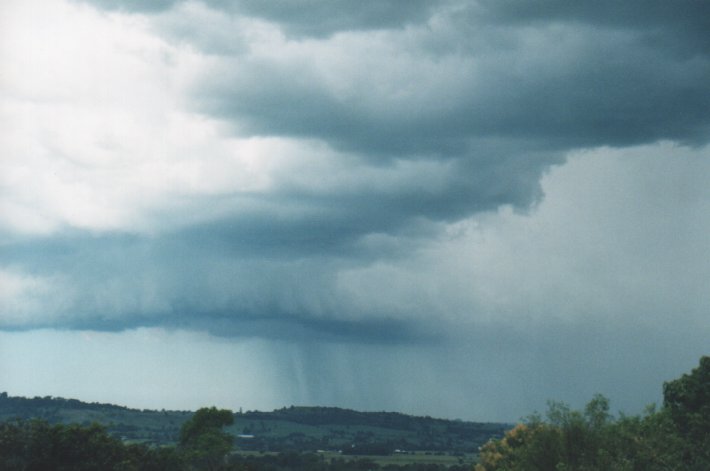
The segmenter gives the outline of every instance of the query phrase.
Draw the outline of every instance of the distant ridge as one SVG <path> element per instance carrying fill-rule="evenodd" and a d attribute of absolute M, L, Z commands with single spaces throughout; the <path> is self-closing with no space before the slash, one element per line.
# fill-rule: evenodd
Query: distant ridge
<path fill-rule="evenodd" d="M 293 451 L 344 450 L 348 453 L 367 454 L 385 454 L 403 450 L 457 453 L 473 453 L 490 438 L 501 436 L 511 425 L 496 423 L 483 423 L 412 416 L 396 412 L 362 412 L 335 407 L 291 406 L 269 412 L 253 411 L 235 413 L 235 423 L 229 430 L 235 437 L 235 444 L 240 449 L 256 451 Z M 113 435 L 127 441 L 161 445 L 174 444 L 183 423 L 191 417 L 192 411 L 142 410 L 106 403 L 91 403 L 51 396 L 30 398 L 9 396 L 0 392 L 0 421 L 38 419 L 53 423 L 102 424 Z"/>
<path fill-rule="evenodd" d="M 29 398 L 8 396 L 4 391 L 0 396 L 0 421 L 16 419 L 41 419 L 53 424 L 66 424 L 75 423 L 85 425 L 96 423 L 103 425 L 113 435 L 125 440 L 162 445 L 175 443 L 180 427 L 193 413 L 189 411 L 162 411 L 133 409 L 123 406 L 105 403 L 89 403 L 78 400 L 50 396 Z"/>

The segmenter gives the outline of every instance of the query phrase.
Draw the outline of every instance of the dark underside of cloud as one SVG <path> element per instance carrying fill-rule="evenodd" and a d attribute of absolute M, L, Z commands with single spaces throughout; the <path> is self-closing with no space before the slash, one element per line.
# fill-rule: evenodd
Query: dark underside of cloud
<path fill-rule="evenodd" d="M 706 143 L 710 132 L 710 92 L 705 82 L 710 73 L 708 7 L 702 2 L 597 2 L 592 5 L 554 1 L 522 2 L 455 1 L 445 2 L 347 2 L 293 2 L 205 1 L 206 6 L 236 17 L 265 19 L 286 33 L 294 29 L 320 28 L 324 31 L 354 33 L 369 29 L 380 29 L 386 36 L 370 40 L 364 35 L 344 47 L 330 38 L 294 39 L 290 45 L 301 45 L 291 58 L 243 51 L 224 58 L 224 63 L 193 88 L 194 109 L 232 123 L 240 135 L 285 136 L 321 140 L 334 148 L 356 152 L 362 159 L 380 162 L 393 158 L 473 160 L 473 171 L 490 151 L 486 144 L 494 140 L 517 158 L 521 150 L 558 151 L 597 146 L 628 146 L 666 139 L 691 144 Z M 527 178 L 535 180 L 556 159 L 539 155 Z M 357 65 L 341 69 L 334 63 L 327 75 L 321 55 L 330 53 L 339 61 Z M 161 2 L 162 9 L 177 8 L 183 1 Z M 340 79 L 343 87 L 333 87 L 332 78 Z M 449 73 L 456 78 L 442 79 L 439 74 Z M 111 2 L 96 1 L 99 6 L 110 7 Z M 399 29 L 411 24 L 409 33 Z"/>
<path fill-rule="evenodd" d="M 214 334 L 306 338 L 311 334 L 327 340 L 366 342 L 415 342 L 432 340 L 424 332 L 429 324 L 394 312 L 356 313 L 357 306 L 340 306 L 334 284 L 340 270 L 398 258 L 439 235 L 439 226 L 506 205 L 526 211 L 543 197 L 539 180 L 551 166 L 562 163 L 569 152 L 585 148 L 630 146 L 667 140 L 700 147 L 710 139 L 710 9 L 705 2 L 625 2 L 397 1 L 222 2 L 207 0 L 202 5 L 230 18 L 265 21 L 280 33 L 278 46 L 267 54 L 249 46 L 227 55 L 224 48 L 193 45 L 199 53 L 217 57 L 214 68 L 205 72 L 190 90 L 189 110 L 221 121 L 233 136 L 283 138 L 324 144 L 342 175 L 318 174 L 310 186 L 284 175 L 268 193 L 249 196 L 262 208 L 296 208 L 286 216 L 275 210 L 227 211 L 217 219 L 187 227 L 169 228 L 150 236 L 91 235 L 68 231 L 60 236 L 12 242 L 0 261 L 37 276 L 57 277 L 68 289 L 50 320 L 2 325 L 6 328 L 58 327 L 114 330 L 149 325 L 208 330 Z M 105 9 L 145 13 L 167 40 L 191 41 L 160 27 L 159 19 L 169 14 L 179 15 L 186 1 L 120 2 L 96 0 L 85 2 Z M 341 182 L 341 176 L 389 173 L 395 183 L 372 186 Z M 403 248 L 366 243 L 373 236 L 399 240 Z M 439 171 L 437 184 L 429 170 L 403 171 L 418 166 Z M 333 183 L 326 190 L 316 189 L 315 180 Z M 210 25 L 194 24 L 193 28 L 209 31 Z"/>
<path fill-rule="evenodd" d="M 206 231 L 199 236 L 192 230 L 185 234 L 177 234 L 159 239 L 131 235 L 98 237 L 75 234 L 53 239 L 15 244 L 13 250 L 1 254 L 0 261 L 4 266 L 21 266 L 38 277 L 61 274 L 44 315 L 33 321 L 3 321 L 2 329 L 13 331 L 46 328 L 107 331 L 118 331 L 139 327 L 161 327 L 204 331 L 219 337 L 262 338 L 291 342 L 325 342 L 373 344 L 412 344 L 438 342 L 439 334 L 394 312 L 371 313 L 365 318 L 353 316 L 352 307 L 323 299 L 332 295 L 334 278 L 338 269 L 359 263 L 342 254 L 310 253 L 310 247 L 290 248 L 285 254 L 277 249 L 283 242 L 264 241 L 246 247 L 231 234 Z M 309 303 L 322 304 L 318 309 L 309 308 Z"/>
<path fill-rule="evenodd" d="M 710 40 L 707 33 L 710 23 L 705 2 L 692 0 L 683 0 L 674 3 L 661 0 L 618 2 L 607 0 L 592 3 L 574 2 L 567 2 L 563 0 L 547 0 L 528 2 L 512 0 L 484 0 L 480 2 L 492 21 L 503 21 L 511 24 L 522 23 L 558 21 L 595 25 L 600 27 L 615 28 L 641 32 L 650 40 L 666 35 L 657 45 L 683 43 L 682 49 L 688 53 L 708 53 L 710 46 Z M 674 36 L 677 41 L 670 41 Z"/>
<path fill-rule="evenodd" d="M 372 30 L 392 28 L 400 28 L 412 23 L 420 23 L 426 20 L 437 5 L 442 3 L 438 1 L 414 0 L 403 2 L 395 0 L 368 0 L 357 2 L 351 2 L 347 0 L 266 1 L 252 0 L 204 0 L 205 4 L 212 8 L 230 13 L 250 16 L 281 24 L 287 33 L 300 37 L 314 36 L 323 37 L 340 31 L 357 30 Z M 158 0 L 147 2 L 136 0 L 81 0 L 109 10 L 147 12 L 161 12 L 186 2 L 184 0 Z"/>
<path fill-rule="evenodd" d="M 359 152 L 378 160 L 390 157 L 440 155 L 444 158 L 468 159 L 479 155 L 479 141 L 489 139 L 519 141 L 522 149 L 532 147 L 556 150 L 604 145 L 625 146 L 665 139 L 697 144 L 707 140 L 710 99 L 705 80 L 710 73 L 707 57 L 678 58 L 673 53 L 632 38 L 621 38 L 621 47 L 613 40 L 588 30 L 589 35 L 581 47 L 560 48 L 561 57 L 544 56 L 537 59 L 514 57 L 499 60 L 491 58 L 487 68 L 471 73 L 470 80 L 478 83 L 462 89 L 451 105 L 443 109 L 428 103 L 433 98 L 423 95 L 404 105 L 396 101 L 361 104 L 358 96 L 346 100 L 330 93 L 317 77 L 306 77 L 310 70 L 299 70 L 292 65 L 261 63 L 236 64 L 234 77 L 226 71 L 196 91 L 196 105 L 200 110 L 235 123 L 242 132 L 258 135 L 282 135 L 323 140 L 336 148 Z M 524 59 L 525 72 L 516 70 Z"/>

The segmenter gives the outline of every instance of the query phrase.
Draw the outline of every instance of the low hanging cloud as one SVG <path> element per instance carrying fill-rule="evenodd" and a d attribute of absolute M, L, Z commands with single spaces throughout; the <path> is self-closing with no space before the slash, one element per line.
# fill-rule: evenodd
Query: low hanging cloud
<path fill-rule="evenodd" d="M 395 2 L 313 2 L 298 8 L 276 2 L 165 1 L 155 2 L 57 1 L 38 11 L 30 1 L 4 4 L 2 62 L 13 72 L 2 77 L 2 206 L 0 267 L 16 288 L 3 294 L 9 314 L 0 321 L 6 329 L 49 327 L 117 330 L 141 326 L 183 327 L 225 334 L 288 338 L 294 331 L 332 341 L 435 342 L 450 334 L 430 328 L 443 318 L 447 325 L 514 318 L 527 308 L 532 318 L 593 311 L 582 300 L 599 301 L 594 272 L 581 274 L 563 263 L 556 267 L 561 281 L 578 279 L 579 285 L 559 289 L 533 280 L 541 260 L 518 273 L 520 259 L 510 252 L 543 253 L 554 263 L 567 256 L 579 264 L 584 251 L 564 250 L 567 238 L 554 247 L 508 240 L 545 216 L 545 205 L 576 197 L 571 190 L 556 197 L 540 183 L 582 149 L 643 149 L 655 154 L 661 141 L 686 147 L 659 147 L 671 154 L 688 152 L 705 161 L 710 122 L 710 103 L 707 19 L 690 4 L 667 17 L 665 4 L 605 3 L 594 9 L 538 1 L 536 10 L 513 2 Z M 677 223 L 695 227 L 701 207 Z M 468 233 L 458 244 L 447 242 L 453 230 Z M 593 205 L 584 210 L 581 225 L 600 209 Z M 459 271 L 458 259 L 481 271 Z M 600 278 L 618 269 L 602 265 Z M 657 285 L 639 280 L 639 292 Z M 585 179 L 576 173 L 569 178 L 580 186 Z M 492 229 L 468 232 L 475 223 Z M 633 185 L 635 173 L 618 185 Z M 535 302 L 511 293 L 520 289 Z M 679 168 L 693 168 L 690 157 Z M 578 157 L 590 166 L 593 157 Z M 618 169 L 626 157 L 619 151 Z"/>
<path fill-rule="evenodd" d="M 68 327 L 78 329 L 119 330 L 145 325 L 204 330 L 220 336 L 259 337 L 289 342 L 312 340 L 329 342 L 434 344 L 450 340 L 467 343 L 470 333 L 529 325 L 539 327 L 597 322 L 625 330 L 638 327 L 679 329 L 676 322 L 702 332 L 709 301 L 703 287 L 710 271 L 703 255 L 708 249 L 706 220 L 696 217 L 709 211 L 707 147 L 698 152 L 665 144 L 619 151 L 605 150 L 580 154 L 542 179 L 546 198 L 529 214 L 515 212 L 509 207 L 440 226 L 436 232 L 372 236 L 336 250 L 326 249 L 334 234 L 316 235 L 309 251 L 304 243 L 284 247 L 286 240 L 247 238 L 242 227 L 224 231 L 218 226 L 190 228 L 153 238 L 140 235 L 68 236 L 17 243 L 0 258 L 3 266 L 21 267 L 42 277 L 36 280 L 12 273 L 5 304 L 4 328 Z"/>
<path fill-rule="evenodd" d="M 18 267 L 3 276 L 3 330 L 43 329 L 23 334 L 30 338 L 78 336 L 74 333 L 51 333 L 57 330 L 124 331 L 121 335 L 100 334 L 122 348 L 146 348 L 155 354 L 143 360 L 166 387 L 182 381 L 186 385 L 170 400 L 180 408 L 191 397 L 235 407 L 241 404 L 267 409 L 289 404 L 332 404 L 363 409 L 382 409 L 485 420 L 516 420 L 553 398 L 579 405 L 600 390 L 612 398 L 615 410 L 638 411 L 644 404 L 658 400 L 660 384 L 692 366 L 707 346 L 708 267 L 708 219 L 698 216 L 710 212 L 709 148 L 695 149 L 664 143 L 619 150 L 610 148 L 574 153 L 566 164 L 552 169 L 541 182 L 545 197 L 532 211 L 523 214 L 509 206 L 451 223 L 428 235 L 370 236 L 366 247 L 344 253 L 260 250 L 207 231 L 196 237 L 188 229 L 150 238 L 142 235 L 75 235 L 17 243 L 0 255 L 0 265 Z M 211 391 L 198 391 L 192 379 L 164 372 L 176 348 L 194 355 L 188 364 L 215 362 L 214 347 L 230 351 L 215 356 L 240 374 L 237 380 L 204 374 Z M 72 379 L 65 394 L 133 401 L 146 407 L 162 407 L 165 399 L 159 392 L 152 398 L 117 395 L 115 387 L 76 377 L 74 366 L 58 365 Z M 180 339 L 136 345 L 135 336 L 166 335 Z M 3 342 L 3 362 L 22 357 L 27 347 L 12 350 Z M 194 343 L 195 330 L 212 333 L 207 355 L 204 339 Z M 94 345 L 103 365 L 121 362 Z M 84 344 L 59 347 L 71 356 L 84 353 Z M 132 378 L 136 373 L 116 364 L 116 378 Z M 3 369 L 22 378 L 21 369 L 8 362 Z M 253 388 L 266 382 L 269 401 Z M 242 368 L 259 364 L 259 373 L 242 374 Z"/>

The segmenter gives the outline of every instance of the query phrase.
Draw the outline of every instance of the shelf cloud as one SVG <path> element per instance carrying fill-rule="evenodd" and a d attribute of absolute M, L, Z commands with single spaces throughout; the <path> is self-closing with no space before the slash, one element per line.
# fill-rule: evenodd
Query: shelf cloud
<path fill-rule="evenodd" d="M 555 1 L 522 2 L 481 0 L 326 2 L 52 0 L 4 2 L 0 9 L 0 125 L 0 329 L 15 336 L 44 332 L 104 332 L 121 336 L 144 328 L 207 334 L 221 342 L 266 342 L 282 366 L 283 355 L 302 358 L 298 399 L 374 407 L 397 388 L 384 375 L 360 379 L 372 389 L 373 398 L 326 386 L 317 371 L 335 371 L 343 364 L 387 359 L 391 372 L 415 357 L 434 370 L 426 389 L 451 379 L 451 401 L 474 387 L 488 361 L 501 372 L 501 387 L 518 388 L 524 365 L 571 378 L 559 391 L 575 398 L 593 386 L 572 367 L 593 355 L 595 377 L 631 407 L 638 390 L 622 392 L 613 383 L 661 339 L 687 337 L 687 343 L 653 377 L 685 371 L 701 352 L 708 332 L 709 226 L 710 132 L 710 14 L 703 2 L 602 2 L 586 5 Z M 530 398 L 509 394 L 515 414 L 555 394 L 535 381 Z M 400 407 L 437 414 L 430 393 Z M 596 332 L 602 352 L 583 342 L 585 330 Z M 490 418 L 508 419 L 501 404 L 489 403 Z M 452 361 L 470 362 L 470 373 L 440 365 Z M 459 415 L 470 404 L 440 412 Z M 612 357 L 622 364 L 604 372 Z M 634 338 L 637 327 L 648 340 Z"/>

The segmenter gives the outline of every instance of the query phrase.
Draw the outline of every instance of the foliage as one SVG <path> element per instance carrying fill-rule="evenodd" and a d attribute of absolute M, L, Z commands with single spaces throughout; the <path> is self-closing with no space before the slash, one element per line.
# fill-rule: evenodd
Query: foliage
<path fill-rule="evenodd" d="M 0 421 L 19 419 L 31 419 L 40 418 L 51 424 L 77 424 L 88 425 L 92 423 L 101 423 L 112 436 L 126 440 L 159 446 L 174 445 L 178 439 L 180 427 L 193 413 L 185 411 L 168 411 L 138 410 L 110 404 L 88 403 L 76 400 L 50 396 L 29 398 L 8 396 L 7 393 L 0 393 Z"/>
<path fill-rule="evenodd" d="M 233 444 L 233 436 L 221 429 L 226 426 L 233 425 L 234 419 L 231 410 L 218 409 L 212 407 L 199 409 L 191 419 L 184 423 L 181 429 L 180 436 L 179 448 L 188 463 L 199 469 L 217 470 L 223 467 L 227 454 L 231 451 Z"/>
<path fill-rule="evenodd" d="M 609 401 L 603 396 L 595 396 L 582 412 L 573 410 L 561 403 L 550 403 L 546 419 L 534 416 L 505 433 L 502 438 L 492 440 L 482 447 L 475 471 L 597 471 L 644 471 L 669 470 L 698 471 L 710 469 L 710 358 L 702 357 L 699 366 L 688 375 L 664 385 L 664 406 L 660 411 L 651 406 L 642 416 L 634 417 L 621 416 L 617 420 L 609 414 Z"/>
<path fill-rule="evenodd" d="M 292 452 L 248 455 L 232 454 L 226 459 L 207 460 L 196 459 L 200 447 L 205 445 L 210 448 L 210 441 L 199 438 L 228 422 L 226 414 L 207 412 L 194 415 L 198 418 L 186 426 L 185 443 L 178 449 L 171 447 L 153 447 L 137 444 L 127 444 L 107 433 L 105 429 L 98 425 L 50 424 L 42 420 L 14 420 L 0 423 L 0 470 L 8 471 L 179 471 L 219 469 L 225 471 L 351 471 L 374 470 L 399 471 L 458 471 L 469 470 L 470 466 L 431 463 L 415 459 L 411 462 L 400 464 L 379 464 L 376 457 L 349 457 L 342 455 Z M 417 458 L 424 459 L 428 456 L 422 455 Z"/>
<path fill-rule="evenodd" d="M 310 453 L 284 452 L 286 453 L 250 455 L 246 456 L 234 455 L 230 460 L 231 469 L 242 471 L 365 471 L 369 470 L 396 471 L 470 471 L 470 466 L 427 463 L 385 464 L 378 463 L 377 459 L 373 457 L 365 457 L 349 459 L 344 457 L 330 458 L 322 454 Z"/>
<path fill-rule="evenodd" d="M 136 444 L 128 445 L 109 435 L 103 427 L 95 424 L 88 426 L 55 424 L 51 425 L 42 420 L 0 422 L 0 469 L 8 471 L 64 471 L 139 471 L 180 470 L 179 459 L 173 449 L 158 449 Z"/>
<path fill-rule="evenodd" d="M 699 366 L 678 379 L 664 384 L 664 406 L 675 425 L 676 432 L 682 439 L 682 449 L 683 461 L 690 467 L 687 469 L 710 469 L 710 357 L 706 356 L 701 358 Z"/>

